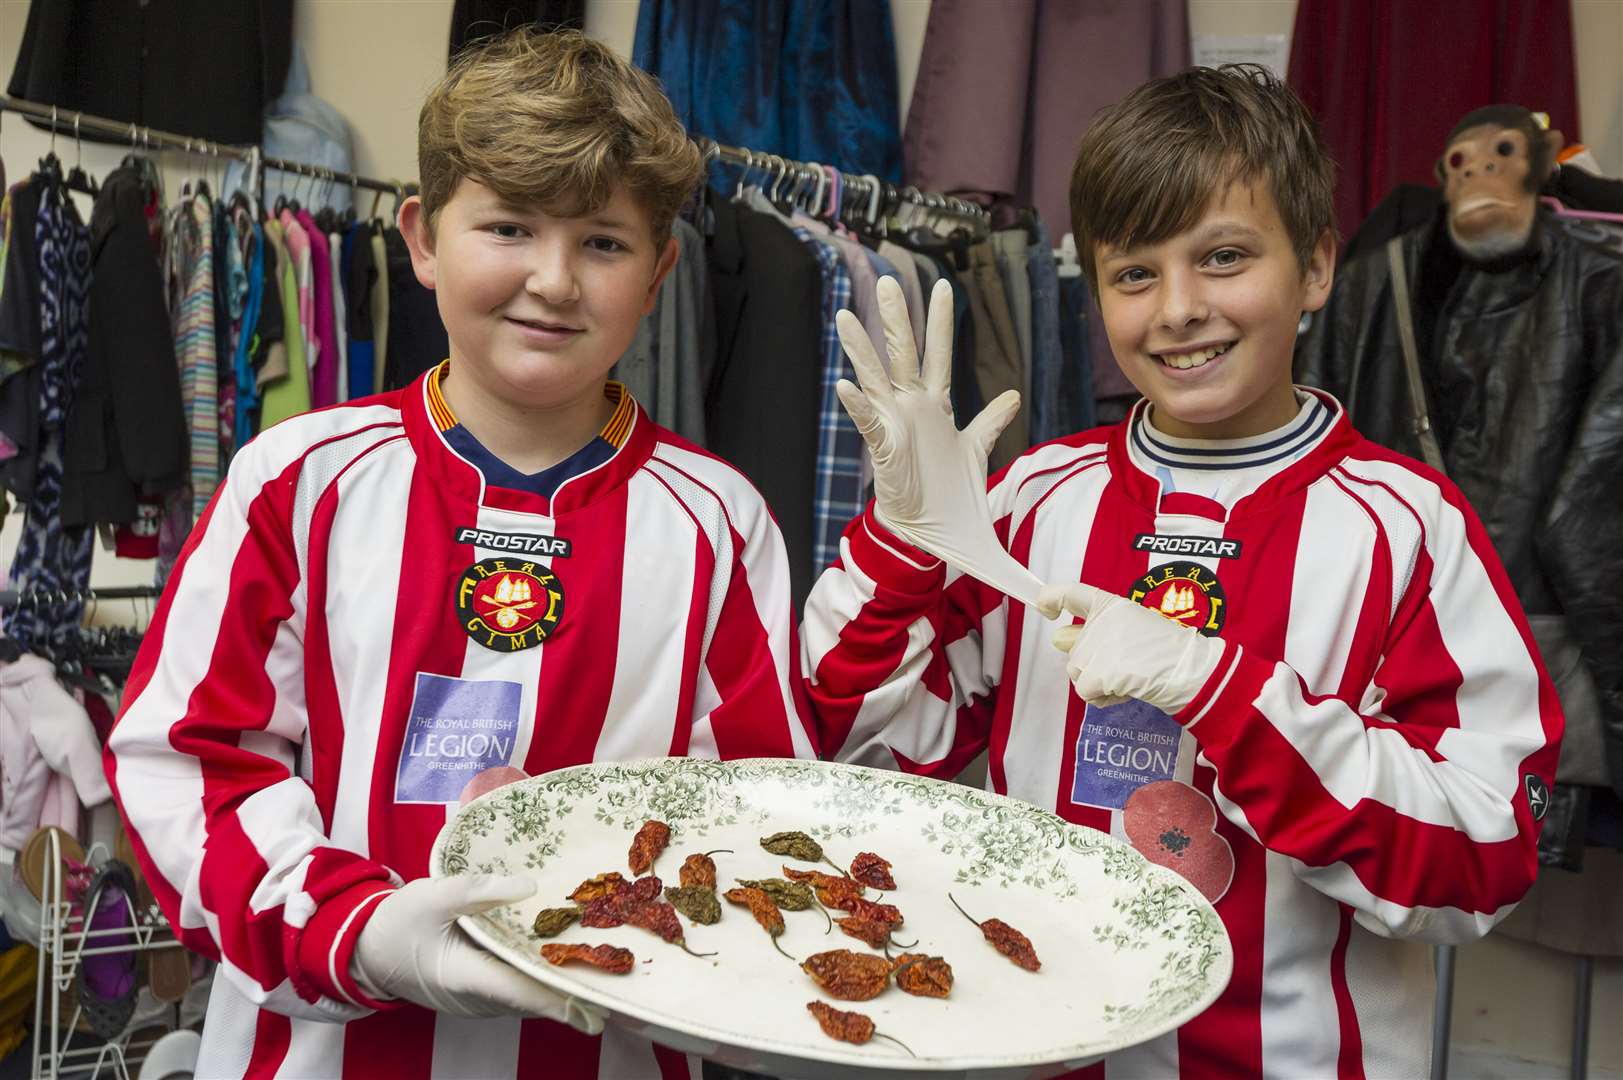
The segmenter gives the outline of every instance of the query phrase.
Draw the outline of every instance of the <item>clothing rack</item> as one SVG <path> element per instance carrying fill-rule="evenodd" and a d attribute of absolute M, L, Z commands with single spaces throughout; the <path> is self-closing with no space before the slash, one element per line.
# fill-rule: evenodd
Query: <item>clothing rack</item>
<path fill-rule="evenodd" d="M 77 138 L 85 131 L 126 140 L 133 149 L 171 149 L 212 158 L 228 157 L 249 162 L 251 172 L 261 174 L 267 168 L 332 182 L 342 182 L 353 188 L 364 188 L 382 193 L 393 193 L 401 197 L 408 193 L 408 185 L 396 180 L 383 180 L 286 159 L 263 156 L 258 146 L 238 146 L 157 130 L 133 123 L 117 121 L 0 94 L 0 110 L 27 116 L 48 126 L 52 132 Z"/>
<path fill-rule="evenodd" d="M 841 198 L 849 205 L 860 205 L 860 199 L 868 202 L 866 217 L 875 221 L 883 210 L 893 209 L 903 201 L 936 211 L 970 219 L 984 225 L 991 223 L 990 212 L 977 204 L 954 196 L 921 191 L 912 185 L 899 187 L 870 174 L 849 174 L 836 171 L 842 189 Z M 748 169 L 766 170 L 775 173 L 774 196 L 786 180 L 795 183 L 792 192 L 802 191 L 807 185 L 816 185 L 820 194 L 829 179 L 825 166 L 815 162 L 800 162 L 742 147 L 727 146 L 701 136 L 695 136 L 708 161 L 719 160 Z"/>
<path fill-rule="evenodd" d="M 162 590 L 154 586 L 127 586 L 98 589 L 92 588 L 83 590 L 67 589 L 34 589 L 20 590 L 8 589 L 0 590 L 0 608 L 8 610 L 31 605 L 41 607 L 74 603 L 95 603 L 101 600 L 154 599 L 162 595 Z"/>
<path fill-rule="evenodd" d="M 155 147 L 215 158 L 227 157 L 248 162 L 252 174 L 271 169 L 402 197 L 414 186 L 395 180 L 385 180 L 286 159 L 263 156 L 258 146 L 241 146 L 173 133 L 0 94 L 0 112 L 8 111 L 29 117 L 57 134 L 78 138 L 86 131 L 127 141 L 132 148 L 150 151 Z M 913 186 L 897 186 L 871 175 L 837 173 L 841 199 L 853 206 L 866 199 L 869 219 L 904 202 L 985 224 L 990 222 L 990 212 L 972 202 L 944 194 L 924 192 Z M 775 190 L 791 179 L 797 190 L 816 184 L 820 192 L 830 176 L 819 163 L 795 161 L 741 147 L 723 145 L 702 136 L 694 136 L 710 160 L 720 160 L 747 168 L 770 170 L 776 174 Z"/>

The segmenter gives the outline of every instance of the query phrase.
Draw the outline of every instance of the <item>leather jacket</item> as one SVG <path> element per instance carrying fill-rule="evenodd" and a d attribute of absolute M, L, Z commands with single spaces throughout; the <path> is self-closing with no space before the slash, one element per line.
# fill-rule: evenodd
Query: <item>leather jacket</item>
<path fill-rule="evenodd" d="M 1594 683 L 1611 786 L 1623 795 L 1623 258 L 1575 238 L 1544 210 L 1526 250 L 1489 268 L 1461 261 L 1445 234 L 1442 216 L 1400 237 L 1416 325 L 1417 352 L 1446 471 L 1477 510 L 1529 618 L 1562 615 Z M 1340 268 L 1331 299 L 1296 344 L 1296 381 L 1330 390 L 1344 402 L 1355 426 L 1369 438 L 1408 456 L 1422 458 L 1402 355 L 1387 254 L 1380 246 Z"/>

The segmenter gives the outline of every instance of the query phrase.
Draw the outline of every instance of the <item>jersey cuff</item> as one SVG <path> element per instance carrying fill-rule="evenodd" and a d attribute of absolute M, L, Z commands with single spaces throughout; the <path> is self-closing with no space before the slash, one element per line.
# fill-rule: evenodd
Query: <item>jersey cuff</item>
<path fill-rule="evenodd" d="M 1264 684 L 1274 673 L 1276 666 L 1273 662 L 1248 655 L 1237 643 L 1225 640 L 1222 657 L 1213 672 L 1188 705 L 1173 716 L 1174 721 L 1186 728 L 1192 729 L 1201 743 L 1224 742 L 1249 713 Z"/>
<path fill-rule="evenodd" d="M 396 890 L 392 882 L 374 878 L 345 887 L 320 904 L 299 936 L 298 947 L 299 969 L 303 979 L 321 995 L 346 1003 L 375 1010 L 390 1009 L 404 1004 L 397 1000 L 378 1000 L 365 994 L 351 973 L 354 949 L 361 932 L 380 901 Z"/>
<path fill-rule="evenodd" d="M 898 537 L 879 521 L 874 503 L 870 501 L 855 526 L 846 533 L 850 555 L 864 573 L 886 588 L 902 593 L 923 594 L 939 590 L 945 578 L 945 564 L 939 559 Z"/>

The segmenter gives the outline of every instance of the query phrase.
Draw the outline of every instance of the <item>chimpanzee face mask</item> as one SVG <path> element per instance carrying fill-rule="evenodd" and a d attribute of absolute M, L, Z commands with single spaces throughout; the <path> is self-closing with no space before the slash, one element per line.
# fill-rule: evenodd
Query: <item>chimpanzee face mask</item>
<path fill-rule="evenodd" d="M 1535 217 L 1538 187 L 1542 178 L 1534 180 L 1528 136 L 1523 130 L 1484 123 L 1459 132 L 1449 143 L 1439 164 L 1448 216 L 1448 235 L 1464 256 L 1477 261 L 1491 260 L 1519 250 L 1528 243 Z"/>

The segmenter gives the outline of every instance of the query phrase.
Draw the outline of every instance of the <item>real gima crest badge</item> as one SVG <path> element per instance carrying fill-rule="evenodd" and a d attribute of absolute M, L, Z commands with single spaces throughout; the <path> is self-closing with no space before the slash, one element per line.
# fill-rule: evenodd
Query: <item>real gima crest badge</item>
<path fill-rule="evenodd" d="M 558 577 L 548 568 L 532 561 L 490 557 L 470 565 L 459 577 L 454 598 L 459 623 L 469 636 L 484 647 L 497 651 L 517 651 L 538 645 L 556 631 L 564 611 L 564 593 Z"/>
<path fill-rule="evenodd" d="M 1157 565 L 1135 583 L 1128 593 L 1130 599 L 1180 624 L 1194 628 L 1204 635 L 1213 636 L 1220 632 L 1226 617 L 1226 601 L 1222 587 L 1212 570 L 1192 562 L 1176 561 Z"/>

